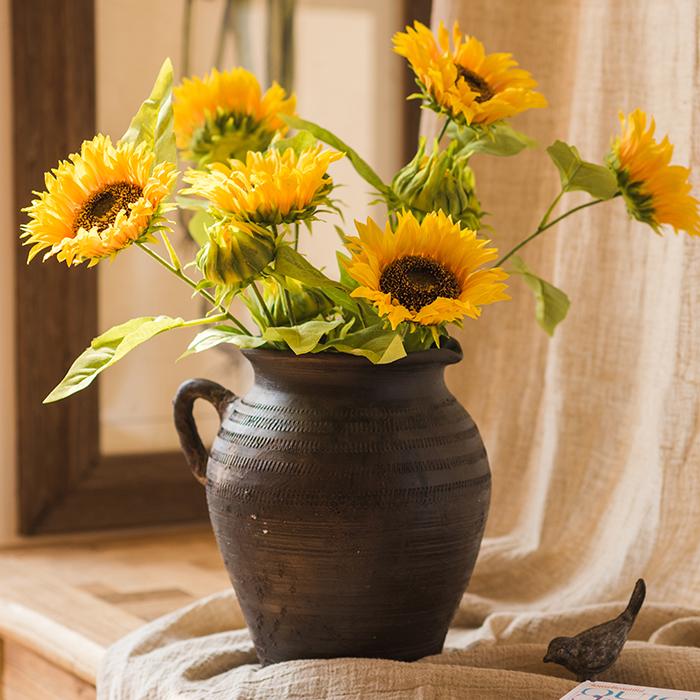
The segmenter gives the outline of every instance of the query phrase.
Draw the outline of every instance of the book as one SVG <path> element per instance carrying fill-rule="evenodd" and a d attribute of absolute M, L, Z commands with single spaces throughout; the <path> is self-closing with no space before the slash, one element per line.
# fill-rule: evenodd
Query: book
<path fill-rule="evenodd" d="M 626 685 L 622 684 L 589 681 L 583 683 L 564 696 L 561 700 L 601 700 L 606 697 L 612 700 L 700 700 L 700 692 L 695 692 Z"/>

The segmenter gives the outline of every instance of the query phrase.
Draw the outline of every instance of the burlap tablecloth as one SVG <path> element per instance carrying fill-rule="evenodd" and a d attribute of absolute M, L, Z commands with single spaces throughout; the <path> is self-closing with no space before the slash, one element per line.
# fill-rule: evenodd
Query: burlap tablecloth
<path fill-rule="evenodd" d="M 468 594 L 448 636 L 445 653 L 412 663 L 365 659 L 306 660 L 288 662 L 262 668 L 257 661 L 233 593 L 224 591 L 156 620 L 117 642 L 107 653 L 98 682 L 98 700 L 278 700 L 290 698 L 316 700 L 449 700 L 453 699 L 504 700 L 557 700 L 578 684 L 561 668 L 541 663 L 548 640 L 559 634 L 571 634 L 617 615 L 626 602 L 579 608 L 567 612 L 546 614 L 489 612 L 487 603 Z M 651 603 L 642 610 L 630 641 L 618 663 L 604 677 L 616 682 L 700 691 L 700 610 Z"/>

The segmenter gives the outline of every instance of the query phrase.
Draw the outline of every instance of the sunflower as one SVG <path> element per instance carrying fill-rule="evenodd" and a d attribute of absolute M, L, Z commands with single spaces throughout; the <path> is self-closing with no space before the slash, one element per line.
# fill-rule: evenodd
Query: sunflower
<path fill-rule="evenodd" d="M 275 82 L 263 95 L 255 75 L 242 68 L 237 68 L 222 73 L 214 69 L 204 78 L 184 79 L 182 84 L 174 89 L 174 128 L 178 147 L 184 151 L 185 157 L 202 165 L 213 162 L 225 162 L 230 158 L 245 159 L 247 151 L 261 151 L 267 149 L 276 131 L 285 132 L 287 127 L 277 114 L 294 115 L 296 100 L 294 95 L 288 97 L 281 86 Z"/>
<path fill-rule="evenodd" d="M 396 52 L 408 60 L 415 75 L 423 97 L 431 109 L 440 112 L 461 123 L 487 125 L 513 116 L 529 109 L 548 106 L 545 97 L 533 89 L 537 84 L 529 72 L 519 68 L 517 63 L 509 53 L 486 54 L 484 45 L 474 37 L 462 35 L 457 21 L 452 32 L 454 48 L 450 50 L 449 33 L 442 22 L 438 31 L 438 42 L 426 26 L 416 21 L 413 28 L 407 26 L 406 31 L 397 33 L 393 39 Z"/>
<path fill-rule="evenodd" d="M 189 169 L 184 178 L 191 186 L 182 193 L 199 195 L 208 200 L 220 218 L 234 218 L 239 228 L 255 231 L 263 227 L 312 219 L 319 206 L 324 205 L 332 206 L 329 197 L 333 184 L 326 171 L 330 163 L 341 158 L 343 154 L 335 151 L 323 150 L 320 144 L 302 150 L 298 155 L 292 147 L 281 152 L 275 147 L 263 153 L 248 152 L 245 162 L 232 159 L 229 164 L 215 163 L 208 165 L 206 171 Z"/>
<path fill-rule="evenodd" d="M 83 142 L 80 154 L 73 154 L 45 176 L 46 192 L 38 193 L 30 206 L 22 210 L 29 213 L 30 221 L 22 226 L 24 245 L 31 245 L 28 261 L 48 248 L 43 260 L 53 256 L 71 266 L 89 261 L 89 268 L 107 257 L 111 257 L 134 242 L 144 238 L 166 222 L 162 214 L 171 207 L 162 203 L 172 189 L 177 175 L 174 164 L 165 162 L 154 165 L 155 155 L 143 144 L 124 143 L 113 146 L 108 136 L 98 135 L 90 141 Z"/>
<path fill-rule="evenodd" d="M 352 256 L 346 267 L 348 274 L 360 285 L 351 294 L 373 302 L 379 314 L 388 318 L 393 328 L 406 321 L 428 326 L 459 321 L 465 316 L 479 318 L 482 305 L 509 299 L 504 281 L 509 276 L 500 268 L 482 269 L 482 265 L 497 258 L 497 249 L 486 247 L 490 241 L 478 238 L 474 231 L 463 229 L 443 212 L 428 213 L 420 224 L 411 212 L 400 212 L 395 231 L 388 222 L 383 232 L 371 218 L 364 225 L 356 221 L 359 237 L 350 239 L 349 246 Z"/>
<path fill-rule="evenodd" d="M 670 164 L 673 153 L 673 146 L 666 136 L 660 143 L 654 139 L 655 123 L 651 118 L 648 128 L 646 114 L 638 109 L 626 117 L 621 113 L 622 134 L 614 140 L 607 162 L 615 173 L 629 212 L 632 217 L 649 225 L 659 234 L 661 225 L 668 224 L 677 232 L 682 230 L 691 235 L 700 235 L 700 215 L 698 211 L 698 200 L 691 195 L 691 186 L 688 181 L 690 173 L 688 168 Z"/>

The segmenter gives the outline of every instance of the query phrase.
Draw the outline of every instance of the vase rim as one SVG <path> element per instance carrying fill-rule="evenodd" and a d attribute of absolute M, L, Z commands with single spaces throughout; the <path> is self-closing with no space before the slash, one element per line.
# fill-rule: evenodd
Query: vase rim
<path fill-rule="evenodd" d="M 346 353 L 336 352 L 307 353 L 298 355 L 290 351 L 258 348 L 242 349 L 243 355 L 253 363 L 258 359 L 277 359 L 316 365 L 316 366 L 367 367 L 381 368 L 404 367 L 433 364 L 448 365 L 460 362 L 464 356 L 459 342 L 450 337 L 442 347 L 416 352 L 410 352 L 404 357 L 391 363 L 380 365 L 374 365 L 367 358 Z"/>

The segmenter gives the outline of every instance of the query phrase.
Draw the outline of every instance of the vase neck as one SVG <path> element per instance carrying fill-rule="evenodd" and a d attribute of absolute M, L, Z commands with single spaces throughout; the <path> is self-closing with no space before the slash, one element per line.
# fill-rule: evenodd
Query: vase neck
<path fill-rule="evenodd" d="M 364 358 L 338 354 L 325 354 L 296 356 L 289 353 L 270 351 L 245 352 L 254 369 L 256 388 L 300 395 L 321 395 L 328 397 L 336 395 L 345 399 L 354 396 L 359 401 L 366 402 L 374 399 L 384 401 L 401 400 L 423 396 L 434 398 L 441 393 L 450 396 L 444 381 L 444 366 L 456 360 L 437 351 L 430 357 L 431 351 L 416 354 L 424 357 L 409 356 L 398 362 L 382 365 L 374 365 Z"/>

